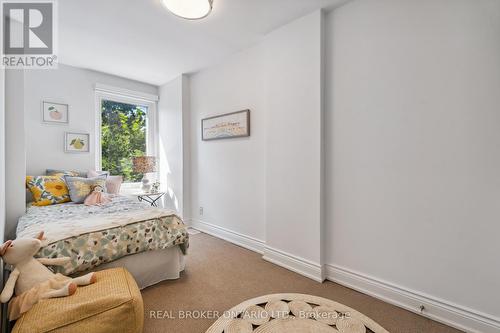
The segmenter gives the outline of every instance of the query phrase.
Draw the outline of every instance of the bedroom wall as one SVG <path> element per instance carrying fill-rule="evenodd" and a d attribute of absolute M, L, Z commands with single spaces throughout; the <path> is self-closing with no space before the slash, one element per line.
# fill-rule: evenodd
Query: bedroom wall
<path fill-rule="evenodd" d="M 322 65 L 322 13 L 317 11 L 279 29 L 270 34 L 264 42 L 265 58 L 265 110 L 267 118 L 266 167 L 266 244 L 265 257 L 275 262 L 285 262 L 294 269 L 294 261 L 289 259 L 301 260 L 304 264 L 312 266 L 307 272 L 317 279 L 322 279 L 321 236 L 321 228 L 322 138 L 322 81 L 321 77 Z"/>
<path fill-rule="evenodd" d="M 5 180 L 5 187 L 8 192 L 8 203 L 6 206 L 6 219 L 5 236 L 10 239 L 14 238 L 17 224 L 17 220 L 25 211 L 25 188 L 26 162 L 25 143 L 26 139 L 24 107 L 24 95 L 25 71 L 12 69 L 7 69 L 5 79 L 5 138 L 6 142 L 5 153 L 6 164 L 4 169 L 7 176 Z"/>
<path fill-rule="evenodd" d="M 500 100 L 500 4 L 494 0 L 355 0 L 327 14 L 325 34 L 324 194 L 321 199 L 322 186 L 311 186 L 311 193 L 320 193 L 317 202 L 324 200 L 324 256 L 328 278 L 418 313 L 420 304 L 426 306 L 422 314 L 472 332 L 496 332 L 500 326 L 499 310 L 491 291 L 500 290 L 500 269 L 495 264 L 499 246 L 495 238 L 499 233 L 499 113 L 497 112 Z M 274 63 L 265 42 L 230 58 L 224 63 L 191 76 L 192 179 L 192 217 L 196 225 L 218 236 L 262 252 L 268 242 L 273 242 L 269 227 L 270 207 L 276 203 L 269 197 L 269 189 L 283 195 L 282 203 L 301 192 L 284 186 L 289 191 L 280 191 L 274 180 L 286 178 L 291 185 L 321 180 L 321 162 L 307 171 L 314 176 L 304 178 L 296 163 L 280 163 L 287 160 L 288 141 L 269 134 L 274 129 L 272 121 L 280 117 L 290 104 L 300 103 L 305 89 L 320 83 L 310 81 L 316 74 L 314 64 L 300 64 L 308 73 L 292 66 L 303 52 L 310 52 L 308 42 L 299 39 L 303 48 L 281 53 L 281 39 L 275 42 Z M 252 136 L 244 140 L 201 142 L 199 121 L 206 116 L 249 107 L 252 110 Z M 309 232 L 292 224 L 287 229 L 286 218 L 276 233 L 283 248 L 298 240 L 297 233 Z M 304 113 L 298 115 L 307 129 L 322 130 L 314 120 L 322 121 L 312 104 L 302 105 Z M 299 211 L 312 202 L 291 200 L 288 205 L 278 204 L 277 216 L 288 217 L 292 209 Z M 300 164 L 303 151 L 321 149 L 316 136 L 309 146 L 299 141 L 296 158 Z M 306 257 L 296 246 L 288 252 L 295 258 Z M 291 88 L 294 81 L 304 82 L 302 90 Z M 309 143 L 295 127 L 289 131 Z M 252 185 L 238 180 L 250 177 L 256 181 Z M 279 172 L 296 173 L 298 181 Z M 312 121 L 300 116 L 312 111 Z M 268 109 L 270 98 L 280 102 Z M 237 191 L 224 184 L 238 183 Z M 313 63 L 317 57 L 312 52 L 307 55 Z M 199 215 L 198 206 L 204 206 L 204 216 Z M 313 211 L 321 216 L 321 205 Z M 278 164 L 270 166 L 275 156 Z M 266 183 L 258 182 L 265 175 Z"/>
<path fill-rule="evenodd" d="M 26 71 L 25 78 L 25 109 L 27 173 L 35 175 L 44 174 L 46 168 L 87 170 L 95 167 L 94 139 L 95 129 L 95 84 L 99 83 L 145 93 L 158 94 L 158 87 L 102 73 L 60 64 L 57 70 L 36 70 Z M 69 125 L 56 125 L 41 123 L 41 100 L 46 100 L 69 104 Z M 76 154 L 69 154 L 64 152 L 64 135 L 65 131 L 90 132 L 91 142 L 90 153 Z"/>
<path fill-rule="evenodd" d="M 264 258 L 320 280 L 321 276 L 321 119 L 321 30 L 322 14 L 318 11 L 295 21 L 269 34 L 262 43 L 232 57 L 222 64 L 199 72 L 191 76 L 191 128 L 193 141 L 191 145 L 191 217 L 197 227 L 264 253 Z M 251 112 L 251 137 L 227 140 L 201 141 L 200 122 L 201 118 L 249 108 Z M 299 267 L 295 265 L 298 257 L 300 262 Z M 203 216 L 199 213 L 203 206 Z"/>
<path fill-rule="evenodd" d="M 192 142 L 190 123 L 191 115 L 190 108 L 191 110 L 190 87 L 190 79 L 188 75 L 183 75 L 182 86 L 182 97 L 183 111 L 182 115 L 183 141 L 183 178 L 182 182 L 183 190 L 183 215 L 189 223 L 189 216 L 191 216 L 191 166 L 191 140 Z"/>
<path fill-rule="evenodd" d="M 191 163 L 190 177 L 191 185 L 191 218 L 196 223 L 201 223 L 231 231 L 263 243 L 265 239 L 265 155 L 266 133 L 266 116 L 263 104 L 262 87 L 261 46 L 259 45 L 228 59 L 224 64 L 207 69 L 190 76 L 190 95 Z M 201 141 L 201 119 L 210 116 L 244 109 L 251 109 L 251 137 L 227 140 Z M 198 210 L 203 206 L 203 214 Z"/>
<path fill-rule="evenodd" d="M 187 198 L 184 183 L 188 175 L 189 169 L 188 163 L 184 161 L 189 145 L 185 143 L 186 131 L 184 127 L 188 127 L 188 123 L 184 119 L 188 113 L 187 97 L 189 93 L 188 86 L 188 79 L 184 74 L 174 80 L 159 87 L 159 100 L 158 104 L 159 122 L 159 145 L 160 167 L 160 179 L 162 186 L 162 190 L 168 192 L 164 199 L 164 207 L 170 209 L 176 210 L 181 216 L 185 216 L 185 209 Z"/>
<path fill-rule="evenodd" d="M 5 69 L 0 67 L 0 242 L 3 243 L 4 241 L 5 229 L 5 219 L 6 215 L 5 208 Z M 0 279 L 0 285 L 4 286 L 3 285 L 3 274 L 1 274 Z M 0 322 L 4 323 L 3 322 L 2 313 L 0 313 Z"/>
<path fill-rule="evenodd" d="M 500 268 L 498 264 L 500 221 L 500 130 L 500 2 L 489 0 L 382 0 L 378 1 L 356 0 L 338 9 L 327 16 L 327 110 L 327 191 L 326 195 L 327 219 L 327 262 L 332 265 L 334 278 L 357 283 L 370 291 L 375 284 L 390 286 L 389 298 L 416 309 L 422 301 L 437 300 L 425 310 L 428 315 L 443 315 L 459 323 L 462 319 L 468 325 L 475 320 L 493 323 L 497 328 L 482 326 L 484 331 L 498 332 L 500 325 L 500 309 L 496 295 L 500 289 Z M 405 304 L 404 291 L 413 291 L 413 303 Z M 372 282 L 367 285 L 360 281 L 367 277 Z"/>
<path fill-rule="evenodd" d="M 5 220 L 6 216 L 5 205 L 5 147 L 5 82 L 5 69 L 0 67 L 0 243 L 3 243 L 4 239 L 5 231 Z M 2 281 L 2 277 L 0 277 L 0 284 Z"/>

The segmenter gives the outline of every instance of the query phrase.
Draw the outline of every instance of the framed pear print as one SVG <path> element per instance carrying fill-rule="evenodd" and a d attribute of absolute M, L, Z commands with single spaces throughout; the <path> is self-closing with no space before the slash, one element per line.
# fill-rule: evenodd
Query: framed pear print
<path fill-rule="evenodd" d="M 90 151 L 89 146 L 89 133 L 79 133 L 65 132 L 65 152 L 70 153 L 87 153 Z"/>
<path fill-rule="evenodd" d="M 57 124 L 69 124 L 69 108 L 68 104 L 63 104 L 44 101 L 42 103 L 42 119 L 44 123 Z"/>

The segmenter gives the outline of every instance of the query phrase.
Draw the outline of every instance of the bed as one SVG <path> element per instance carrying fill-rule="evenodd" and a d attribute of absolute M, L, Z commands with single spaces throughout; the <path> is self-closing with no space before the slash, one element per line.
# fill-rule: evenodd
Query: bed
<path fill-rule="evenodd" d="M 187 229 L 182 221 L 173 211 L 149 206 L 124 196 L 112 196 L 110 203 L 100 206 L 86 206 L 82 204 L 67 203 L 41 207 L 32 206 L 28 208 L 27 213 L 19 219 L 16 234 L 18 238 L 31 237 L 44 230 L 46 239 L 41 250 L 34 256 L 51 258 L 66 256 L 72 259 L 65 266 L 52 268 L 56 272 L 73 276 L 80 275 L 88 272 L 113 267 L 124 266 L 131 272 L 141 289 L 164 280 L 177 278 L 184 269 L 189 240 Z"/>

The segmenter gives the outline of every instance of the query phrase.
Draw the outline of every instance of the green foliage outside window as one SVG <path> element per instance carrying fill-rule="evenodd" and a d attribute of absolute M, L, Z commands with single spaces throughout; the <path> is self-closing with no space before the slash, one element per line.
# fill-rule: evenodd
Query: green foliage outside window
<path fill-rule="evenodd" d="M 142 156 L 146 154 L 146 122 L 147 116 L 145 107 L 129 104 L 116 102 L 108 100 L 103 100 L 101 106 L 101 138 L 102 160 L 102 170 L 110 171 L 110 175 L 122 175 L 125 182 L 139 182 L 142 178 L 142 174 L 133 172 L 132 163 L 132 158 L 138 156 Z"/>

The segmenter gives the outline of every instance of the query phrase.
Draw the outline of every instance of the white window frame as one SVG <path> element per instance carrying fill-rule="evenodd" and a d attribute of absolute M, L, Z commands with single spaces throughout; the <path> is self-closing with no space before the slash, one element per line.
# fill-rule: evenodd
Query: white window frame
<path fill-rule="evenodd" d="M 146 123 L 147 130 L 146 141 L 146 154 L 150 156 L 154 156 L 158 157 L 158 121 L 157 106 L 158 96 L 150 94 L 123 89 L 100 84 L 96 84 L 95 91 L 95 170 L 102 171 L 102 156 L 101 133 L 101 106 L 103 100 L 110 100 L 118 102 L 143 106 L 148 108 Z M 126 187 L 128 183 L 132 188 L 140 182 L 135 183 L 130 182 L 122 184 Z"/>

